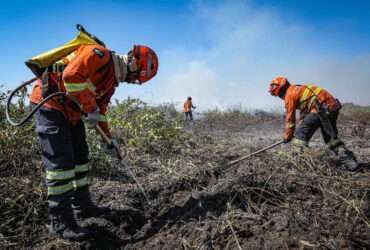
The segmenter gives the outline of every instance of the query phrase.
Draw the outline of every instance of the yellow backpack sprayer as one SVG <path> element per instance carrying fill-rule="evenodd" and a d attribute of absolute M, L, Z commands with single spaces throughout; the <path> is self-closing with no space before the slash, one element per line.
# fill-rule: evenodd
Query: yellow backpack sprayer
<path fill-rule="evenodd" d="M 36 56 L 25 62 L 25 63 L 31 70 L 35 75 L 35 77 L 29 80 L 24 82 L 13 90 L 10 94 L 7 100 L 6 109 L 6 116 L 9 123 L 14 126 L 21 126 L 28 121 L 39 108 L 45 103 L 49 100 L 57 96 L 63 96 L 70 97 L 64 92 L 56 92 L 48 94 L 39 104 L 35 106 L 29 114 L 20 121 L 18 122 L 13 121 L 10 116 L 10 107 L 13 96 L 20 90 L 42 77 L 42 75 L 47 73 L 48 67 L 55 63 L 63 57 L 68 55 L 82 45 L 97 44 L 104 46 L 106 45 L 96 37 L 87 32 L 82 25 L 78 24 L 77 29 L 79 32 L 78 36 L 69 42 L 61 46 Z M 48 86 L 43 86 L 43 88 L 48 88 Z"/>

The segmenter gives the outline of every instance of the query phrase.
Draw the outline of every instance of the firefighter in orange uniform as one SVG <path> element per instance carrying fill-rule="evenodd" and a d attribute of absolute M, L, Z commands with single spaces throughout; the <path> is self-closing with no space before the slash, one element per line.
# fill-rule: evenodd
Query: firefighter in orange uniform
<path fill-rule="evenodd" d="M 80 47 L 48 68 L 41 78 L 34 87 L 30 98 L 32 103 L 37 104 L 48 94 L 58 91 L 66 92 L 68 96 L 62 98 L 56 97 L 47 102 L 36 114 L 36 129 L 41 143 L 43 163 L 46 169 L 46 182 L 48 193 L 48 202 L 50 222 L 49 232 L 59 237 L 71 240 L 81 240 L 90 237 L 90 233 L 85 229 L 78 226 L 75 220 L 91 217 L 99 216 L 109 211 L 108 207 L 97 207 L 90 198 L 88 175 L 89 171 L 88 146 L 86 142 L 85 125 L 89 128 L 95 128 L 98 123 L 108 137 L 112 139 L 112 144 L 107 146 L 107 151 L 113 154 L 118 147 L 117 140 L 112 137 L 107 123 L 106 114 L 108 105 L 116 87 L 122 82 L 142 84 L 155 76 L 158 68 L 158 60 L 154 51 L 148 47 L 137 45 L 126 55 L 119 55 L 100 45 L 81 45 Z M 81 115 L 81 108 L 85 115 Z"/>
<path fill-rule="evenodd" d="M 293 143 L 297 145 L 302 145 L 307 146 L 310 140 L 318 128 L 321 128 L 322 135 L 325 142 L 334 153 L 339 156 L 342 167 L 351 170 L 355 170 L 358 166 L 356 158 L 353 154 L 338 137 L 337 120 L 341 105 L 339 101 L 333 97 L 330 93 L 323 89 L 312 84 L 306 85 L 291 85 L 287 79 L 283 77 L 277 77 L 270 82 L 269 91 L 271 95 L 279 97 L 285 101 L 286 115 L 286 120 L 284 141 L 289 142 L 294 138 Z M 296 122 L 295 110 L 300 110 L 299 126 L 295 132 Z"/>
<path fill-rule="evenodd" d="M 193 119 L 192 113 L 192 109 L 193 109 L 197 108 L 192 104 L 192 97 L 189 96 L 187 99 L 188 100 L 184 103 L 184 107 L 185 119 L 188 120 L 192 121 Z"/>

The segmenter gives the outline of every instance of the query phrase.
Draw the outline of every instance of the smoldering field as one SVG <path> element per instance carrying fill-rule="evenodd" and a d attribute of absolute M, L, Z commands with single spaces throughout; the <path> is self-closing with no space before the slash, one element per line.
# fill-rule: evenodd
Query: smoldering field
<path fill-rule="evenodd" d="M 350 149 L 356 153 L 361 164 L 361 169 L 355 173 L 336 168 L 336 158 L 326 148 L 317 132 L 309 149 L 299 153 L 289 145 L 283 145 L 239 163 L 231 168 L 225 169 L 227 162 L 280 140 L 283 129 L 283 117 L 278 114 L 259 112 L 252 113 L 235 110 L 205 112 L 200 119 L 185 123 L 181 114 L 169 106 L 150 107 L 137 100 L 129 100 L 117 104 L 110 116 L 113 129 L 121 144 L 125 162 L 135 174 L 148 195 L 149 204 L 125 167 L 102 152 L 99 140 L 93 132 L 89 133 L 89 142 L 91 150 L 91 189 L 98 204 L 109 204 L 113 211 L 103 218 L 91 218 L 81 223 L 93 232 L 94 237 L 87 241 L 78 243 L 59 240 L 48 235 L 46 227 L 47 221 L 46 191 L 43 181 L 44 172 L 40 159 L 39 147 L 32 123 L 20 129 L 14 129 L 5 124 L 1 126 L 0 191 L 0 248 L 11 249 L 193 249 L 366 249 L 370 247 L 370 186 L 369 182 L 370 144 L 369 110 L 349 105 L 342 112 L 339 122 L 340 135 Z"/>

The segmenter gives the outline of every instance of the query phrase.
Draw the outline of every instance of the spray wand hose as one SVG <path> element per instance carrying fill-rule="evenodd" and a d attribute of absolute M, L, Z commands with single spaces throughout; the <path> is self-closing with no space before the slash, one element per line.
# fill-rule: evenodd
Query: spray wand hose
<path fill-rule="evenodd" d="M 114 147 L 116 151 L 117 157 L 121 164 L 126 168 L 128 172 L 134 180 L 145 198 L 150 207 L 152 205 L 143 187 L 140 183 L 135 175 L 132 171 L 130 167 L 124 162 L 123 158 L 119 149 Z M 99 125 L 97 125 L 96 128 L 100 135 L 101 135 L 108 145 L 112 145 L 112 140 L 107 136 Z"/>

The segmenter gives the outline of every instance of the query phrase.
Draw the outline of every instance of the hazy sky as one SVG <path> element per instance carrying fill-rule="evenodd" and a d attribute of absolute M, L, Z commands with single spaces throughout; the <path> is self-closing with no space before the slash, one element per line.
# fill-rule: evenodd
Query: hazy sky
<path fill-rule="evenodd" d="M 291 0 L 227 1 L 111 1 L 13 1 L 0 4 L 1 55 L 0 82 L 10 89 L 21 81 L 32 77 L 31 71 L 24 65 L 24 61 L 33 56 L 71 40 L 77 33 L 75 25 L 80 23 L 106 43 L 109 48 L 120 53 L 125 53 L 135 44 L 147 44 L 156 50 L 160 61 L 159 72 L 155 79 L 142 86 L 121 85 L 114 97 L 120 100 L 128 96 L 140 98 L 150 103 L 175 102 L 180 107 L 187 96 L 192 96 L 195 104 L 201 109 L 222 108 L 237 106 L 268 109 L 282 106 L 281 100 L 271 97 L 267 92 L 268 85 L 272 78 L 281 75 L 286 76 L 291 82 L 299 84 L 315 83 L 328 90 L 344 102 L 352 102 L 363 105 L 370 105 L 370 1 L 295 1 Z"/>

